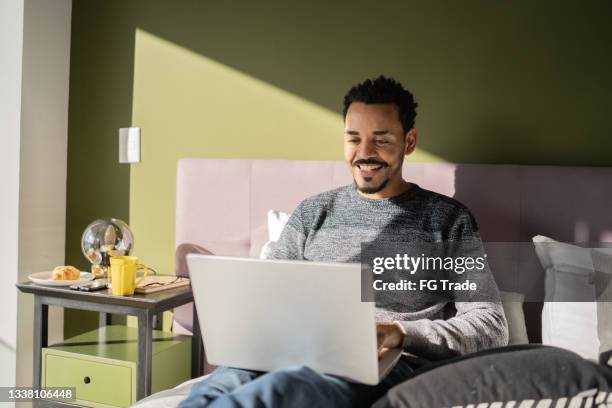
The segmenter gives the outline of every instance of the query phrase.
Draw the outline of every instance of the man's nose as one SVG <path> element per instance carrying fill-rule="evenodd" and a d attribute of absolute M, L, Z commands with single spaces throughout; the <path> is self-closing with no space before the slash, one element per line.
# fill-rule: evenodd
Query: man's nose
<path fill-rule="evenodd" d="M 365 142 L 360 143 L 358 153 L 359 157 L 365 159 L 376 156 L 376 147 L 374 143 L 369 141 L 365 141 Z"/>

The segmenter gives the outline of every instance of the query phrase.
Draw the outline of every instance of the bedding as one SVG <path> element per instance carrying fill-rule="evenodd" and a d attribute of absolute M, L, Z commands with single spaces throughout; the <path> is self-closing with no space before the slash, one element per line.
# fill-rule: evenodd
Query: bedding
<path fill-rule="evenodd" d="M 206 378 L 207 376 L 192 379 L 178 385 L 174 388 L 158 392 L 150 396 L 139 401 L 131 407 L 144 408 L 175 408 L 182 400 L 186 399 L 193 385 L 194 384 Z"/>
<path fill-rule="evenodd" d="M 571 350 L 592 361 L 597 361 L 600 353 L 610 349 L 611 337 L 610 303 L 585 301 L 589 299 L 595 300 L 597 293 L 594 264 L 591 249 L 556 241 L 544 236 L 534 236 L 533 240 L 537 254 L 546 273 L 545 289 L 547 298 L 542 313 L 542 343 Z M 602 256 L 612 256 L 612 250 L 608 248 L 596 250 Z"/>
<path fill-rule="evenodd" d="M 461 357 L 419 373 L 413 378 L 391 389 L 384 398 L 378 401 L 373 407 L 384 408 L 475 407 L 482 408 L 528 407 L 612 407 L 612 369 L 585 360 L 575 353 L 555 347 L 536 345 L 519 345 L 489 350 Z"/>
<path fill-rule="evenodd" d="M 592 256 L 595 273 L 595 277 L 594 281 L 597 300 L 598 335 L 600 343 L 600 363 L 607 361 L 607 364 L 612 366 L 612 354 L 605 359 L 604 353 L 608 352 L 612 352 L 612 254 L 594 248 L 591 252 Z"/>
<path fill-rule="evenodd" d="M 491 242 L 523 242 L 542 231 L 567 241 L 576 239 L 576 222 L 583 219 L 589 236 L 605 240 L 605 233 L 609 234 L 611 222 L 609 181 L 612 176 L 611 168 L 582 167 L 450 164 L 452 163 L 405 163 L 403 170 L 409 180 L 429 189 L 454 197 L 471 208 L 480 225 L 483 240 Z M 305 197 L 350 183 L 351 179 L 344 162 L 317 161 L 201 159 L 179 159 L 177 172 L 176 245 L 196 243 L 219 255 L 236 256 L 258 255 L 261 247 L 269 238 L 266 228 L 266 214 L 271 207 L 289 212 Z M 527 314 L 526 322 L 532 341 L 540 341 L 540 309 L 527 301 L 523 307 L 536 313 Z M 567 185 L 578 189 L 576 195 L 580 200 L 567 200 Z M 221 193 L 223 200 L 210 200 L 210 190 Z M 191 308 L 185 310 L 187 329 L 190 329 Z M 520 298 L 516 298 L 514 311 L 519 311 Z M 232 212 L 227 212 L 230 202 Z M 504 310 L 509 314 L 505 301 Z M 175 320 L 174 329 L 179 327 Z"/>
<path fill-rule="evenodd" d="M 530 345 L 521 345 L 486 351 L 454 359 L 446 364 L 440 364 L 425 370 L 415 378 L 391 389 L 386 397 L 376 403 L 373 408 L 455 407 L 468 406 L 486 408 L 516 407 L 527 406 L 531 407 L 584 406 L 604 407 L 612 405 L 612 369 L 591 363 L 568 351 L 548 346 Z M 203 380 L 204 376 L 183 383 L 171 389 L 159 392 L 136 403 L 134 408 L 174 408 L 188 395 L 193 384 Z M 550 372 L 559 372 L 565 374 L 553 377 Z M 531 373 L 526 377 L 525 372 Z"/>

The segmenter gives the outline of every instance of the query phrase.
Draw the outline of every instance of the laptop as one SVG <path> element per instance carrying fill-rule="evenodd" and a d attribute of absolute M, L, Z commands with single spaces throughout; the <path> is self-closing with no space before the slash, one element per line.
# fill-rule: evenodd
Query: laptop
<path fill-rule="evenodd" d="M 268 371 L 299 366 L 307 366 L 319 372 L 339 376 L 354 382 L 377 385 L 396 363 L 401 354 L 401 349 L 391 350 L 378 360 L 374 302 L 361 302 L 361 264 L 333 263 L 317 263 L 304 261 L 268 260 L 189 254 L 187 258 L 194 298 L 208 363 L 260 371 Z"/>

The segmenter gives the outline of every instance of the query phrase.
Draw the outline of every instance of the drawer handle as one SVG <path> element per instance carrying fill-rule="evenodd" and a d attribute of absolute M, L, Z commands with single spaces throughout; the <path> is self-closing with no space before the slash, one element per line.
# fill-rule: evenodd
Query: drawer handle
<path fill-rule="evenodd" d="M 91 381 L 90 377 L 89 376 L 85 376 L 87 377 L 83 377 L 85 378 L 83 379 L 85 384 L 89 384 Z"/>

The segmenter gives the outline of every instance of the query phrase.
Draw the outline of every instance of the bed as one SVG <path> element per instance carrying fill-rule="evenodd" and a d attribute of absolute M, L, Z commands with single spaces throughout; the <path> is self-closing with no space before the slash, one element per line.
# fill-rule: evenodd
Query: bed
<path fill-rule="evenodd" d="M 531 242 L 532 237 L 543 234 L 567 242 L 612 241 L 612 191 L 610 187 L 612 168 L 428 163 L 404 163 L 403 174 L 406 179 L 423 187 L 455 198 L 469 207 L 479 224 L 483 241 L 496 242 Z M 246 160 L 186 158 L 178 161 L 176 193 L 176 247 L 196 245 L 218 255 L 257 257 L 268 239 L 267 212 L 272 209 L 290 213 L 303 198 L 352 182 L 350 174 L 343 162 L 331 161 Z M 515 343 L 539 343 L 542 339 L 542 302 L 528 301 L 510 290 L 506 295 L 507 313 L 518 314 L 512 335 Z M 182 384 L 177 389 L 156 394 L 138 403 L 142 407 L 158 407 L 175 406 L 188 392 L 190 384 Z M 191 304 L 175 309 L 173 331 L 184 334 L 191 331 Z M 535 301 L 544 289 L 544 269 L 531 265 L 529 273 L 538 275 L 533 281 L 543 282 L 530 289 Z M 189 273 L 179 263 L 177 274 Z"/>

